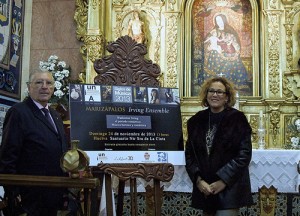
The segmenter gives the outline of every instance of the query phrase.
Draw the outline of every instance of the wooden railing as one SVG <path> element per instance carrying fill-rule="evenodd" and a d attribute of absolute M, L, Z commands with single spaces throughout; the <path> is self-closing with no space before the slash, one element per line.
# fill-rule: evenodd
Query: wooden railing
<path fill-rule="evenodd" d="M 18 186 L 33 186 L 40 187 L 38 186 L 48 187 L 71 188 L 78 188 L 84 190 L 84 216 L 94 216 L 98 214 L 98 206 L 99 208 L 98 199 L 98 190 L 100 186 L 100 180 L 97 178 L 76 178 L 49 176 L 39 176 L 27 175 L 5 174 L 0 174 L 0 185 L 3 186 L 11 185 Z"/>

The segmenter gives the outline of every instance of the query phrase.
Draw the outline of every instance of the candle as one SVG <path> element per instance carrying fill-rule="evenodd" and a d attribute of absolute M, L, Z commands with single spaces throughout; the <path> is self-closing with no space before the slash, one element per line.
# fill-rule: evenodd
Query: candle
<path fill-rule="evenodd" d="M 263 112 L 264 111 L 260 110 L 259 117 L 262 118 L 263 118 Z"/>
<path fill-rule="evenodd" d="M 260 110 L 259 115 L 259 128 L 262 129 L 263 127 L 263 112 L 264 111 Z"/>

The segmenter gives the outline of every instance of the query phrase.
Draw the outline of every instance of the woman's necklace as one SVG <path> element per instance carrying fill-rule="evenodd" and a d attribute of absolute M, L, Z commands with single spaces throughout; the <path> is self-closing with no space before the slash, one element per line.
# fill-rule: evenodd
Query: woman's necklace
<path fill-rule="evenodd" d="M 212 131 L 210 127 L 210 110 L 209 112 L 209 117 L 208 126 L 208 130 L 206 136 L 206 142 L 207 146 L 209 142 L 210 143 L 212 136 L 211 138 L 212 132 L 211 134 Z"/>
<path fill-rule="evenodd" d="M 216 132 L 217 128 L 217 125 L 213 124 L 211 129 L 211 111 L 209 111 L 209 117 L 208 126 L 208 130 L 206 134 L 206 142 L 207 152 L 209 156 L 211 151 L 211 150 L 213 142 L 214 136 Z"/>
<path fill-rule="evenodd" d="M 208 125 L 208 129 L 206 135 L 206 143 L 207 151 L 208 155 L 210 155 L 213 142 L 217 129 L 223 118 L 225 113 L 226 112 L 222 111 L 218 113 L 211 113 L 211 110 L 209 110 Z"/>

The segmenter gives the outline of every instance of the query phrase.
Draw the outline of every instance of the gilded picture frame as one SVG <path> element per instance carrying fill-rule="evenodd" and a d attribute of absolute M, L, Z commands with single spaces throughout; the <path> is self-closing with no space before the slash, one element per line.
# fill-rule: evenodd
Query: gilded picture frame
<path fill-rule="evenodd" d="M 0 94 L 14 99 L 20 99 L 21 95 L 21 86 L 22 64 L 23 42 L 24 20 L 24 12 L 25 0 L 12 0 L 5 3 L 1 3 L 3 8 L 5 4 L 6 9 L 2 8 L 3 9 L 2 14 L 9 14 L 3 11 L 10 10 L 11 17 L 10 15 L 9 20 L 10 18 L 9 25 L 9 41 L 8 39 L 9 49 L 5 53 L 4 60 L 0 66 Z M 1 17 L 5 20 L 7 18 Z"/>
<path fill-rule="evenodd" d="M 234 0 L 230 1 L 194 0 L 189 5 L 186 20 L 187 32 L 190 32 L 186 39 L 186 61 L 185 90 L 184 95 L 188 97 L 194 97 L 198 96 L 202 83 L 208 78 L 216 76 L 221 76 L 229 79 L 235 86 L 240 96 L 259 96 L 259 70 L 258 58 L 259 54 L 258 31 L 258 8 L 255 1 L 248 0 L 238 1 Z"/>
<path fill-rule="evenodd" d="M 5 69 L 9 69 L 9 64 L 10 48 L 11 28 L 11 16 L 12 12 L 11 7 L 11 1 L 3 1 L 5 2 L 0 1 L 0 67 Z"/>

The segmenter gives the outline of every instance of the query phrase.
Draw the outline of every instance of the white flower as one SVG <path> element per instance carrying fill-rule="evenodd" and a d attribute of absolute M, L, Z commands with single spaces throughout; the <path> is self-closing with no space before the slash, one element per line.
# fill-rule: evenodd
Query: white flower
<path fill-rule="evenodd" d="M 48 62 L 52 62 L 50 61 L 56 62 L 56 61 L 58 58 L 59 57 L 55 55 L 51 55 L 48 59 Z"/>
<path fill-rule="evenodd" d="M 59 61 L 57 65 L 60 66 L 64 67 L 62 68 L 66 67 L 66 65 L 65 61 Z"/>
<path fill-rule="evenodd" d="M 56 66 L 53 62 L 49 67 L 49 71 L 55 71 L 55 66 Z"/>
<path fill-rule="evenodd" d="M 298 137 L 293 137 L 291 138 L 292 146 L 292 147 L 296 149 L 299 148 L 299 142 L 300 138 Z"/>
<path fill-rule="evenodd" d="M 59 71 L 55 73 L 54 76 L 57 81 L 63 80 L 65 76 L 60 72 Z"/>
<path fill-rule="evenodd" d="M 62 90 L 59 89 L 55 91 L 54 94 L 56 96 L 60 98 L 63 96 L 64 96 L 64 94 Z"/>
<path fill-rule="evenodd" d="M 65 77 L 69 77 L 69 70 L 64 69 L 62 72 L 63 73 Z"/>
<path fill-rule="evenodd" d="M 54 88 L 54 93 L 49 102 L 51 103 L 55 103 L 57 102 L 67 104 L 68 102 L 69 86 L 68 88 L 69 81 L 68 77 L 70 76 L 70 69 L 67 65 L 65 61 L 59 59 L 59 57 L 55 55 L 51 55 L 48 59 L 48 61 L 40 61 L 39 64 L 39 68 L 43 71 L 47 71 L 52 72 L 54 79 L 55 83 L 54 84 L 55 90 Z"/>
<path fill-rule="evenodd" d="M 62 85 L 62 83 L 58 81 L 55 81 L 54 85 L 56 89 L 61 89 Z"/>
<path fill-rule="evenodd" d="M 44 62 L 40 61 L 39 66 L 39 68 L 43 71 L 47 71 L 48 69 L 47 63 L 46 65 Z"/>

